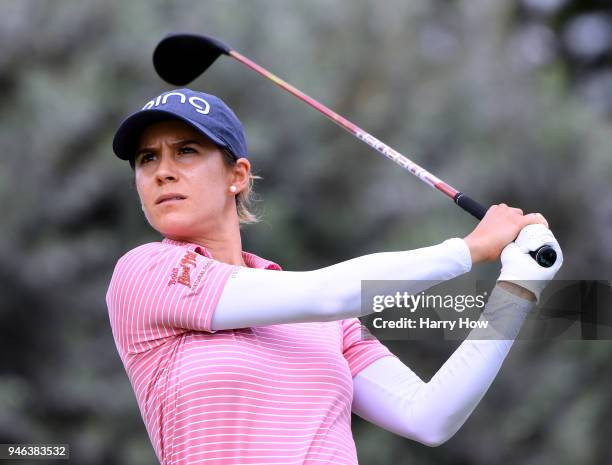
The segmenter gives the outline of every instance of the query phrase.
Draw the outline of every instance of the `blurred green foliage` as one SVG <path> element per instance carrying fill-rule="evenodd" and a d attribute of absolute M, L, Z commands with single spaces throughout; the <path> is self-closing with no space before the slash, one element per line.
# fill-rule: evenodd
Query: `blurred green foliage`
<path fill-rule="evenodd" d="M 503 202 L 545 215 L 563 248 L 566 262 L 557 278 L 609 279 L 612 260 L 612 137 L 608 99 L 612 32 L 601 34 L 611 12 L 605 2 L 557 0 L 489 1 L 313 0 L 309 1 L 167 0 L 0 0 L 0 78 L 2 101 L 0 108 L 0 195 L 4 208 L 0 241 L 0 321 L 3 358 L 0 367 L 0 442 L 70 442 L 74 462 L 81 465 L 150 464 L 156 460 L 111 336 L 104 296 L 116 259 L 135 245 L 160 239 L 142 217 L 128 165 L 112 155 L 111 140 L 120 119 L 169 87 L 153 73 L 150 56 L 157 41 L 169 31 L 194 31 L 218 37 L 484 204 Z M 243 229 L 243 248 L 278 262 L 287 270 L 313 269 L 367 253 L 423 247 L 469 233 L 475 221 L 442 197 L 309 108 L 230 59 L 223 58 L 191 86 L 221 96 L 245 123 L 253 167 L 264 179 L 257 184 L 263 223 Z M 610 341 L 577 341 L 540 345 L 517 342 L 492 388 L 463 428 L 445 445 L 432 449 L 396 436 L 354 417 L 354 432 L 361 464 L 612 464 Z M 389 347 L 427 380 L 457 345 L 389 342 Z M 474 277 L 498 273 L 499 263 L 475 268 Z"/>

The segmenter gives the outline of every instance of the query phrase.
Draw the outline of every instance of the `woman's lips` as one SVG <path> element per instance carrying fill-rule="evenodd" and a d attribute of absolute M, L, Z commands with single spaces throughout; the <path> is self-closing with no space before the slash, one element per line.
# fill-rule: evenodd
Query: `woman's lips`
<path fill-rule="evenodd" d="M 180 197 L 179 197 L 175 197 L 173 198 L 165 199 L 159 202 L 158 204 L 163 204 L 174 203 L 185 199 Z"/>
<path fill-rule="evenodd" d="M 182 200 L 184 200 L 186 197 L 180 194 L 174 193 L 168 193 L 170 194 L 165 194 L 159 197 L 158 198 L 155 203 L 157 205 L 164 203 L 170 203 Z"/>

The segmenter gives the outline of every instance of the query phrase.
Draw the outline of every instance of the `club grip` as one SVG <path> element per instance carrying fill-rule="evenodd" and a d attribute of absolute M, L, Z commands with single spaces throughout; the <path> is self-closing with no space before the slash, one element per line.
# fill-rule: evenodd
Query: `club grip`
<path fill-rule="evenodd" d="M 458 192 L 453 199 L 457 205 L 475 217 L 480 221 L 485 216 L 487 209 L 478 202 L 466 195 L 460 192 Z M 546 268 L 551 267 L 556 262 L 557 255 L 554 249 L 551 246 L 545 245 L 535 251 L 531 251 L 530 254 L 539 265 Z"/>
<path fill-rule="evenodd" d="M 487 209 L 479 203 L 463 193 L 460 192 L 455 195 L 454 200 L 456 204 L 479 220 L 482 220 L 485 215 Z"/>

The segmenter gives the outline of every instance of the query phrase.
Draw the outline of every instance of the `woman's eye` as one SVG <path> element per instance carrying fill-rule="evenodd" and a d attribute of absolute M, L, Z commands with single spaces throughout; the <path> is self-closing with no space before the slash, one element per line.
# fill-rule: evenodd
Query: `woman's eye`
<path fill-rule="evenodd" d="M 154 154 L 152 153 L 145 153 L 141 155 L 139 159 L 139 164 L 141 164 L 141 165 L 153 160 L 154 158 Z"/>
<path fill-rule="evenodd" d="M 185 147 L 181 147 L 179 151 L 181 153 L 194 153 L 196 152 L 194 148 L 187 146 Z"/>

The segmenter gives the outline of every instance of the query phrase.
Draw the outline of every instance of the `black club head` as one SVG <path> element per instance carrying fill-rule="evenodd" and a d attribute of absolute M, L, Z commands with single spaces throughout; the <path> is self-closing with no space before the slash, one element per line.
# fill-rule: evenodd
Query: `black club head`
<path fill-rule="evenodd" d="M 153 62 L 155 70 L 162 79 L 171 84 L 181 86 L 188 84 L 200 75 L 222 54 L 229 54 L 231 48 L 218 40 L 207 36 L 192 34 L 171 34 L 160 41 L 153 53 Z"/>

